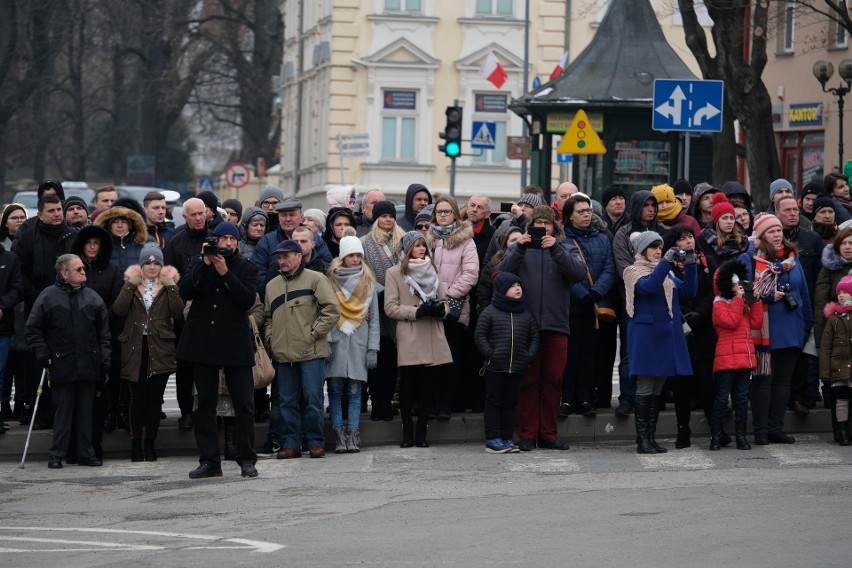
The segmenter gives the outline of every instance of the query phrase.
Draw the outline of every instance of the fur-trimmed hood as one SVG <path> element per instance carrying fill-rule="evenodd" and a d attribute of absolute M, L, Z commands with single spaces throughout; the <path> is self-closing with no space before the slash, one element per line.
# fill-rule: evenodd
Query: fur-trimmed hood
<path fill-rule="evenodd" d="M 747 276 L 746 267 L 737 259 L 725 261 L 717 270 L 714 276 L 713 281 L 714 292 L 716 296 L 723 298 L 726 300 L 732 300 L 734 296 L 732 281 L 735 274 L 740 282 L 747 280 Z"/>
<path fill-rule="evenodd" d="M 146 224 L 144 218 L 130 208 L 113 206 L 107 209 L 98 215 L 93 225 L 104 228 L 110 235 L 109 226 L 114 219 L 121 218 L 129 219 L 130 224 L 130 232 L 137 243 L 144 245 L 147 241 L 148 236 Z"/>
<path fill-rule="evenodd" d="M 98 256 L 95 260 L 95 263 L 109 263 L 112 253 L 113 245 L 111 236 L 107 230 L 99 226 L 93 225 L 89 225 L 80 229 L 76 234 L 72 243 L 70 252 L 77 255 L 85 261 L 84 247 L 87 241 L 92 238 L 97 238 L 100 242 L 100 250 Z"/>
<path fill-rule="evenodd" d="M 828 244 L 823 249 L 821 258 L 822 266 L 830 271 L 836 271 L 845 268 L 852 269 L 852 261 L 845 261 L 834 249 L 833 244 Z"/>
<path fill-rule="evenodd" d="M 171 277 L 176 284 L 180 279 L 180 275 L 177 269 L 171 265 L 167 265 L 162 268 L 159 279 L 160 283 L 162 283 L 162 277 Z M 142 277 L 142 270 L 140 265 L 136 264 L 128 267 L 124 274 L 125 282 L 136 276 Z"/>
<path fill-rule="evenodd" d="M 446 249 L 453 249 L 463 245 L 467 241 L 473 238 L 474 234 L 473 227 L 469 221 L 465 220 L 459 222 L 458 227 L 443 240 L 443 244 Z M 430 250 L 434 250 L 434 246 L 436 238 L 430 229 L 426 236 L 427 244 Z"/>

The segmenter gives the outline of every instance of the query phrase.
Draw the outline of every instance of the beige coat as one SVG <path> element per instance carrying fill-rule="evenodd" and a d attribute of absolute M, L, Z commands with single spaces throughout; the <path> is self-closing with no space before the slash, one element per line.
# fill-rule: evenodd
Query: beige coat
<path fill-rule="evenodd" d="M 424 365 L 430 366 L 447 364 L 453 361 L 445 335 L 442 321 L 431 317 L 416 320 L 415 314 L 420 302 L 419 298 L 412 293 L 401 272 L 401 265 L 395 265 L 386 272 L 385 293 L 385 313 L 392 319 L 397 320 L 396 339 L 399 366 Z M 444 287 L 441 283 L 438 290 L 438 299 L 444 303 L 446 299 Z"/>

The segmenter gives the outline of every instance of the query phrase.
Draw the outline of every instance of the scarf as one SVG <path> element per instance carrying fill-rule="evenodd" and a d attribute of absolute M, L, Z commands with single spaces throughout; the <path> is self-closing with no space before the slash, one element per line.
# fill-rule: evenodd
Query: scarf
<path fill-rule="evenodd" d="M 754 263 L 754 295 L 759 298 L 773 294 L 776 289 L 779 275 L 790 271 L 796 264 L 795 254 L 791 255 L 782 261 L 785 251 L 783 244 L 775 254 L 775 260 L 768 259 L 763 251 L 759 250 L 753 255 Z M 772 375 L 769 323 L 769 307 L 767 302 L 761 302 L 764 316 L 761 328 L 756 330 L 752 330 L 752 338 L 757 354 L 757 365 L 755 375 Z"/>
<path fill-rule="evenodd" d="M 675 200 L 672 204 L 665 208 L 659 208 L 657 216 L 657 219 L 663 223 L 667 223 L 674 220 L 678 218 L 682 210 L 682 206 L 679 201 Z"/>
<path fill-rule="evenodd" d="M 723 259 L 739 255 L 748 250 L 748 240 L 743 238 L 741 243 L 737 244 L 736 239 L 733 234 L 729 235 L 725 242 L 720 245 L 718 243 L 718 236 L 715 229 L 711 224 L 701 230 L 701 237 L 710 247 L 714 251 L 716 256 Z"/>
<path fill-rule="evenodd" d="M 523 312 L 525 308 L 524 300 L 521 298 L 515 299 L 495 292 L 492 297 L 492 305 L 497 309 L 504 312 L 515 313 Z"/>
<path fill-rule="evenodd" d="M 433 224 L 430 226 L 430 230 L 434 237 L 438 239 L 445 239 L 457 229 L 458 229 L 458 222 L 453 222 L 452 224 L 444 226 Z"/>
<path fill-rule="evenodd" d="M 340 309 L 340 317 L 337 323 L 338 329 L 346 335 L 350 335 L 356 331 L 366 318 L 372 295 L 369 292 L 367 280 L 362 278 L 363 274 L 363 269 L 359 266 L 349 268 L 341 267 L 333 271 L 332 278 Z"/>
<path fill-rule="evenodd" d="M 832 195 L 831 198 L 838 202 L 844 207 L 848 210 L 852 210 L 852 198 L 848 197 L 844 197 L 835 195 Z"/>
<path fill-rule="evenodd" d="M 833 312 L 839 315 L 852 313 L 852 303 L 848 304 L 844 304 L 832 302 L 828 302 L 824 310 L 826 317 L 829 317 Z"/>
<path fill-rule="evenodd" d="M 408 262 L 408 268 L 409 274 L 405 276 L 405 282 L 409 284 L 411 294 L 419 298 L 422 302 L 437 298 L 439 282 L 437 273 L 434 268 L 430 259 L 427 257 L 423 259 L 410 259 Z"/>
<path fill-rule="evenodd" d="M 634 299 L 635 285 L 639 279 L 652 273 L 656 267 L 658 263 L 649 261 L 643 255 L 636 255 L 634 264 L 626 268 L 623 275 L 626 295 L 626 303 L 625 307 L 628 314 L 631 318 L 634 317 Z M 673 317 L 672 305 L 674 284 L 670 275 L 665 278 L 663 285 L 663 289 L 668 309 L 669 316 Z"/>

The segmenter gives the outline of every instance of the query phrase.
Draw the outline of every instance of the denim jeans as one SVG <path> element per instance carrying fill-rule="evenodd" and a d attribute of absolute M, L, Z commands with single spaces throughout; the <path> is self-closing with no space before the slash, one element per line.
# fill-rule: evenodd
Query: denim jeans
<path fill-rule="evenodd" d="M 711 426 L 720 431 L 724 421 L 724 416 L 729 396 L 733 393 L 733 407 L 735 415 L 735 423 L 747 423 L 751 369 L 720 370 L 715 373 L 715 394 L 711 420 Z"/>
<path fill-rule="evenodd" d="M 2 335 L 0 338 L 0 393 L 3 393 L 5 371 L 11 340 L 11 336 L 7 335 Z"/>
<path fill-rule="evenodd" d="M 323 430 L 323 388 L 325 380 L 325 360 L 319 358 L 296 363 L 275 363 L 277 374 L 281 420 L 281 438 L 279 442 L 282 448 L 300 449 L 302 435 L 306 438 L 309 446 L 323 446 L 325 442 Z M 300 400 L 303 408 L 300 412 Z"/>
<path fill-rule="evenodd" d="M 327 378 L 328 386 L 329 410 L 332 428 L 336 430 L 343 427 L 342 404 L 342 398 L 344 386 L 347 388 L 348 396 L 348 403 L 347 420 L 349 428 L 355 430 L 359 430 L 359 422 L 361 406 L 361 402 L 362 382 L 352 379 L 337 377 L 331 377 Z"/>

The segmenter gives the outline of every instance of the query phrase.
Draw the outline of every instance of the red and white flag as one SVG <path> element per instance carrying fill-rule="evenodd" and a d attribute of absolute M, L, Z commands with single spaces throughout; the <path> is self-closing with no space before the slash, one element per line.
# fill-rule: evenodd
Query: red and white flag
<path fill-rule="evenodd" d="M 557 65 L 552 72 L 549 77 L 551 81 L 555 79 L 562 74 L 567 64 L 568 55 L 568 51 L 565 51 L 562 57 Z"/>
<path fill-rule="evenodd" d="M 499 62 L 493 52 L 490 52 L 480 67 L 480 74 L 486 79 L 500 89 L 506 81 L 508 77 L 507 73 L 503 67 Z"/>

